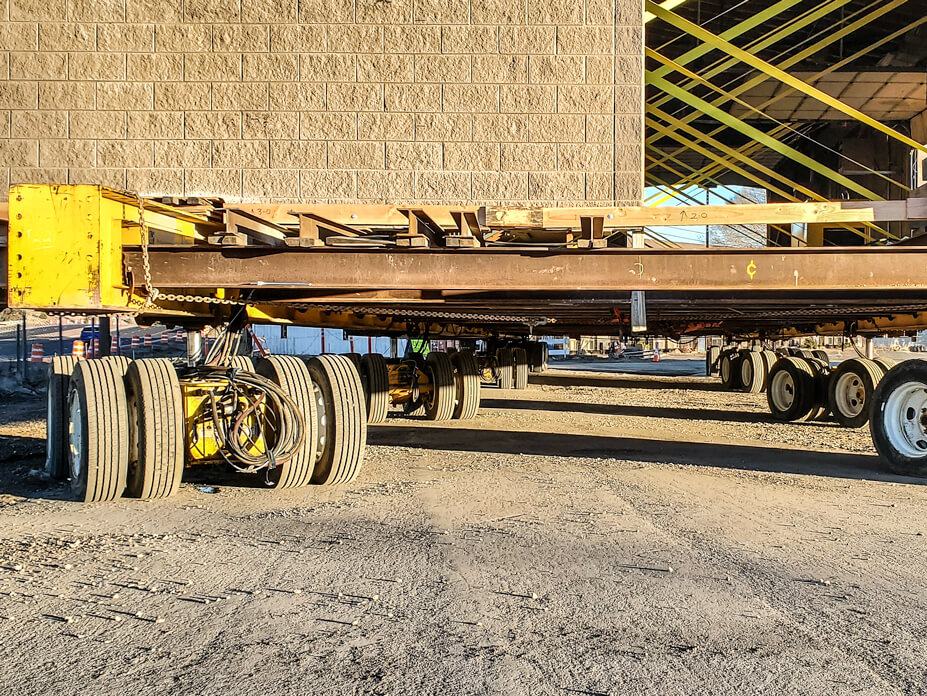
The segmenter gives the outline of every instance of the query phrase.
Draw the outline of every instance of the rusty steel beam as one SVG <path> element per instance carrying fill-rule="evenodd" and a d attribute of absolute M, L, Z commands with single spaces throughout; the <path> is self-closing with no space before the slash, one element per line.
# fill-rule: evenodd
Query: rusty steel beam
<path fill-rule="evenodd" d="M 152 281 L 155 287 L 197 289 L 230 288 L 272 290 L 349 290 L 536 291 L 540 292 L 654 290 L 669 291 L 793 291 L 919 290 L 927 288 L 927 249 L 920 247 L 791 248 L 678 250 L 674 249 L 617 249 L 544 251 L 480 249 L 341 250 L 337 249 L 200 248 L 150 247 Z M 126 264 L 138 275 L 142 268 L 141 251 L 136 247 L 123 247 Z"/>

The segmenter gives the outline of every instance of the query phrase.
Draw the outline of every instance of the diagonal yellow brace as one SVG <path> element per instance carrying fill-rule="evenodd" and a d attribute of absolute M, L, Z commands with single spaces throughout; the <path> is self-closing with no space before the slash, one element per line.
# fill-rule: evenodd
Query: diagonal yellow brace
<path fill-rule="evenodd" d="M 927 146 L 917 142 L 831 96 L 776 67 L 672 12 L 665 10 L 650 0 L 645 0 L 646 7 L 658 17 L 683 31 L 736 58 L 756 69 L 825 104 L 893 138 L 914 149 L 927 153 Z M 664 80 L 663 84 L 671 84 Z"/>
<path fill-rule="evenodd" d="M 686 0 L 665 0 L 664 2 L 660 3 L 660 7 L 668 10 L 672 10 L 686 2 Z M 644 12 L 644 22 L 645 24 L 655 19 L 655 15 L 648 12 Z"/>

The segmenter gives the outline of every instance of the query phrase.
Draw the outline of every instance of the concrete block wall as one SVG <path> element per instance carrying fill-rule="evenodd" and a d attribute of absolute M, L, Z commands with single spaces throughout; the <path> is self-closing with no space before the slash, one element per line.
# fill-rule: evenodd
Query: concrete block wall
<path fill-rule="evenodd" d="M 467 202 L 539 205 L 637 203 L 642 196 L 643 142 L 642 107 L 643 36 L 641 0 L 160 0 L 0 0 L 0 189 L 4 198 L 10 182 L 98 183 L 157 195 L 215 195 L 229 199 L 337 202 Z"/>

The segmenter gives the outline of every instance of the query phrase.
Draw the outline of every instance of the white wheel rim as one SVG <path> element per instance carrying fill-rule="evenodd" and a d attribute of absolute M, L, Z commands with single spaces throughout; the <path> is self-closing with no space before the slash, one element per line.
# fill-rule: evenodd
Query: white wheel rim
<path fill-rule="evenodd" d="M 730 374 L 731 369 L 730 358 L 726 356 L 721 360 L 720 367 L 720 375 L 723 381 L 728 381 Z"/>
<path fill-rule="evenodd" d="M 770 393 L 773 403 L 779 411 L 784 412 L 791 408 L 795 399 L 795 383 L 791 375 L 785 370 L 781 370 L 774 376 L 770 389 Z"/>
<path fill-rule="evenodd" d="M 82 472 L 82 463 L 83 421 L 80 399 L 76 394 L 72 394 L 69 401 L 69 457 L 71 474 L 72 480 L 79 480 Z"/>
<path fill-rule="evenodd" d="M 844 416 L 855 417 L 862 413 L 868 401 L 869 396 L 866 392 L 864 383 L 860 375 L 849 371 L 839 377 L 835 386 L 835 401 L 837 407 Z"/>
<path fill-rule="evenodd" d="M 927 384 L 919 382 L 911 382 L 903 385 L 890 394 L 885 403 L 882 415 L 886 434 L 892 446 L 901 454 L 908 458 L 917 459 L 927 457 Z"/>
<path fill-rule="evenodd" d="M 316 401 L 317 407 L 317 441 L 316 462 L 321 460 L 326 440 L 328 426 L 324 398 L 320 388 L 313 379 L 311 382 L 313 393 L 313 397 Z"/>
<path fill-rule="evenodd" d="M 749 386 L 751 385 L 753 378 L 753 365 L 751 360 L 748 356 L 742 359 L 741 368 L 741 375 L 744 385 Z"/>

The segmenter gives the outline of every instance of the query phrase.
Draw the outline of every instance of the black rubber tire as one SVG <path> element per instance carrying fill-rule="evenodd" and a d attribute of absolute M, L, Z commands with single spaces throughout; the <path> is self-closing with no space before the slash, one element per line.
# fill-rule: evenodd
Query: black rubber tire
<path fill-rule="evenodd" d="M 432 351 L 426 358 L 426 370 L 431 380 L 431 393 L 424 398 L 425 417 L 429 420 L 438 421 L 450 420 L 453 416 L 457 394 L 452 363 L 450 358 L 444 352 Z"/>
<path fill-rule="evenodd" d="M 362 355 L 359 353 L 354 352 L 352 353 L 347 353 L 343 354 L 355 367 L 355 368 L 360 374 Z"/>
<path fill-rule="evenodd" d="M 886 407 L 890 398 L 896 390 L 909 386 L 922 385 L 927 391 L 927 362 L 919 360 L 907 360 L 901 362 L 893 368 L 882 378 L 873 395 L 870 413 L 870 430 L 873 442 L 877 450 L 892 472 L 901 475 L 917 477 L 927 477 L 927 437 L 924 408 L 919 412 L 914 412 L 911 417 L 905 417 L 905 422 L 911 424 L 912 431 L 916 432 L 919 426 L 920 434 L 924 434 L 924 439 L 916 441 L 912 449 L 923 450 L 923 456 L 912 456 L 910 452 L 904 452 L 891 440 L 887 432 L 888 422 L 893 416 Z M 900 413 L 894 417 L 900 417 Z"/>
<path fill-rule="evenodd" d="M 708 346 L 706 353 L 706 376 L 710 376 L 717 373 L 721 350 L 720 346 Z"/>
<path fill-rule="evenodd" d="M 250 356 L 240 355 L 231 356 L 230 363 L 230 367 L 241 371 L 250 373 L 254 372 L 254 362 Z"/>
<path fill-rule="evenodd" d="M 290 488 L 308 485 L 313 475 L 317 456 L 317 443 L 318 416 L 312 381 L 307 365 L 300 357 L 289 355 L 275 355 L 259 358 L 255 362 L 255 372 L 280 386 L 287 395 L 295 402 L 303 419 L 304 435 L 303 444 L 297 454 L 286 462 L 277 466 L 266 475 L 269 485 L 274 488 Z"/>
<path fill-rule="evenodd" d="M 778 360 L 773 367 L 768 376 L 767 399 L 770 411 L 774 418 L 781 421 L 796 421 L 807 417 L 814 407 L 815 391 L 814 372 L 804 359 L 793 357 L 785 357 Z M 792 396 L 791 403 L 787 403 L 781 397 L 774 395 L 774 391 L 787 390 Z M 782 372 L 786 373 L 792 384 L 790 388 L 780 383 L 780 379 L 787 379 L 776 377 Z"/>
<path fill-rule="evenodd" d="M 719 371 L 721 378 L 722 387 L 726 390 L 732 391 L 741 388 L 740 371 L 740 361 L 741 357 L 737 349 L 722 352 L 719 362 Z"/>
<path fill-rule="evenodd" d="M 361 359 L 360 375 L 365 398 L 365 404 L 368 424 L 375 423 L 382 423 L 386 421 L 390 404 L 389 383 L 389 371 L 385 358 L 376 352 L 364 355 Z"/>
<path fill-rule="evenodd" d="M 356 479 L 362 467 L 367 432 L 363 390 L 359 375 L 353 364 L 347 357 L 338 355 L 320 355 L 310 359 L 307 364 L 313 382 L 318 387 L 317 406 L 321 406 L 318 415 L 320 439 L 312 480 L 314 484 L 327 485 L 351 482 Z"/>
<path fill-rule="evenodd" d="M 787 356 L 794 357 L 803 357 L 802 353 L 802 349 L 795 347 L 788 347 L 784 349 L 787 355 Z"/>
<path fill-rule="evenodd" d="M 70 413 L 72 403 L 78 402 L 80 423 L 69 423 L 69 439 L 80 429 L 80 447 L 69 440 L 71 455 L 71 490 L 74 497 L 84 502 L 113 501 L 125 492 L 129 447 L 129 429 L 125 386 L 119 365 L 112 360 L 78 360 L 71 375 L 68 404 Z"/>
<path fill-rule="evenodd" d="M 830 411 L 828 400 L 829 381 L 831 370 L 828 362 L 813 357 L 811 358 L 800 358 L 807 363 L 813 374 L 814 388 L 814 396 L 812 408 L 808 415 L 798 420 L 807 421 L 816 421 L 825 420 Z"/>
<path fill-rule="evenodd" d="M 54 356 L 49 364 L 47 373 L 46 456 L 45 471 L 54 480 L 66 480 L 70 473 L 68 453 L 68 401 L 70 378 L 78 359 L 71 356 Z"/>
<path fill-rule="evenodd" d="M 822 361 L 829 366 L 830 364 L 830 357 L 827 352 L 821 349 L 815 349 L 811 351 L 812 356 Z"/>
<path fill-rule="evenodd" d="M 868 422 L 874 393 L 885 372 L 881 366 L 874 362 L 867 359 L 855 358 L 841 362 L 828 378 L 827 400 L 828 406 L 836 421 L 842 426 L 850 428 L 861 428 Z M 844 379 L 849 380 L 853 378 L 857 393 L 857 400 L 861 409 L 856 415 L 842 411 L 838 391 L 838 383 Z"/>
<path fill-rule="evenodd" d="M 877 358 L 873 361 L 877 364 L 882 367 L 883 371 L 886 373 L 897 365 L 899 361 L 889 358 Z"/>
<path fill-rule="evenodd" d="M 454 371 L 456 394 L 456 401 L 452 417 L 456 419 L 470 419 L 476 416 L 479 408 L 480 400 L 480 371 L 474 355 L 469 351 L 458 351 L 451 356 L 451 361 Z"/>
<path fill-rule="evenodd" d="M 523 348 L 517 347 L 512 350 L 514 362 L 513 381 L 513 388 L 516 390 L 523 390 L 527 388 L 528 382 L 528 363 L 526 351 Z"/>
<path fill-rule="evenodd" d="M 179 486 L 185 461 L 185 436 L 182 392 L 175 368 L 169 359 L 137 359 L 128 366 L 125 377 L 129 432 L 129 459 L 127 469 L 126 492 L 129 496 L 145 499 L 164 498 L 173 494 Z"/>
<path fill-rule="evenodd" d="M 510 389 L 514 387 L 514 355 L 511 348 L 499 348 L 496 353 L 496 371 L 497 379 L 496 383 L 499 388 Z"/>
<path fill-rule="evenodd" d="M 800 357 L 808 359 L 816 359 L 816 357 L 810 349 L 805 349 L 801 348 L 803 349 L 798 349 L 798 355 L 795 357 Z"/>
<path fill-rule="evenodd" d="M 762 393 L 766 390 L 767 376 L 766 361 L 762 352 L 746 351 L 740 355 L 740 367 L 741 383 L 745 391 L 749 393 Z"/>

